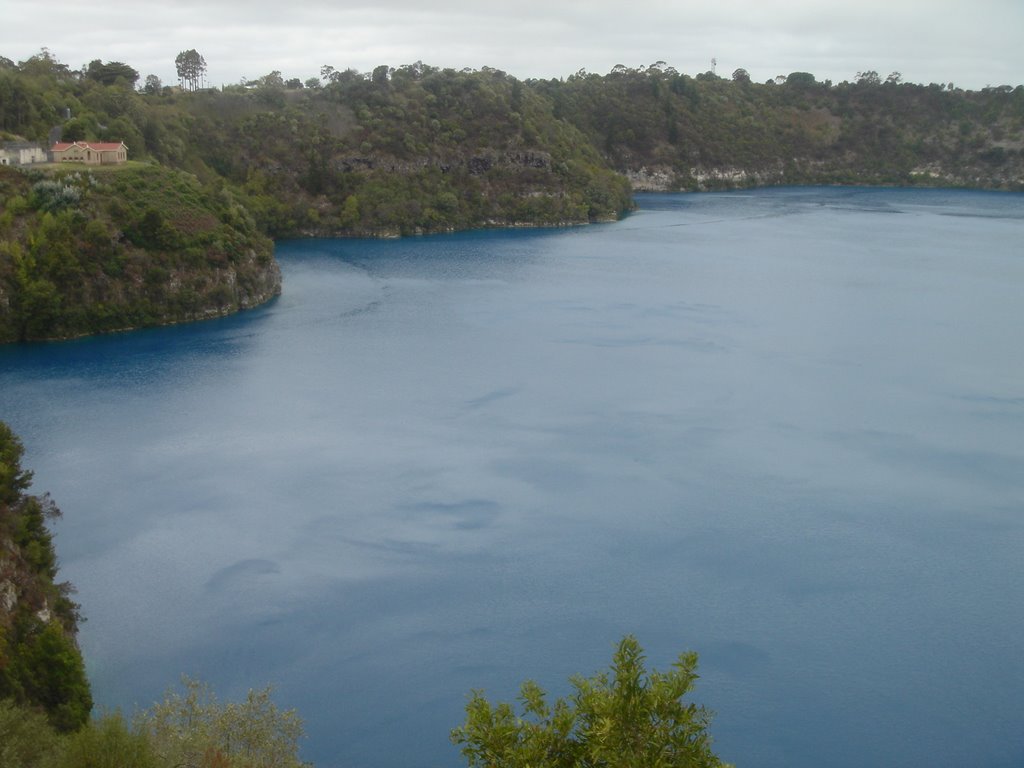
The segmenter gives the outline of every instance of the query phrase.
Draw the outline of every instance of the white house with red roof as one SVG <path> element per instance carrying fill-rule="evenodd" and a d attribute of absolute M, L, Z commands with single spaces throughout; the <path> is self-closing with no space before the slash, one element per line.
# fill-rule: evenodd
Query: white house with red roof
<path fill-rule="evenodd" d="M 77 141 L 70 143 L 58 142 L 52 146 L 50 151 L 53 162 L 73 162 L 89 164 L 118 164 L 126 161 L 128 148 L 123 142 L 114 143 Z"/>

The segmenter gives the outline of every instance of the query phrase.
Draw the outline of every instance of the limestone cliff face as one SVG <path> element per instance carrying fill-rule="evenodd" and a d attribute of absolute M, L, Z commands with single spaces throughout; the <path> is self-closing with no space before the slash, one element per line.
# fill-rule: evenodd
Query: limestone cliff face
<path fill-rule="evenodd" d="M 165 285 L 165 293 L 170 297 L 187 293 L 210 297 L 208 301 L 200 301 L 184 312 L 174 309 L 163 313 L 156 324 L 165 324 L 223 316 L 262 305 L 281 293 L 282 283 L 279 264 L 265 253 L 260 253 L 252 248 L 239 256 L 235 264 L 201 273 L 187 267 L 180 267 L 170 272 Z"/>
<path fill-rule="evenodd" d="M 776 185 L 790 183 L 802 183 L 796 180 L 787 183 L 786 169 L 779 162 L 777 165 L 754 169 L 732 166 L 704 167 L 693 167 L 682 173 L 668 166 L 642 167 L 625 171 L 633 189 L 637 191 L 677 191 L 681 190 L 704 191 Z"/>
<path fill-rule="evenodd" d="M 19 550 L 11 538 L 6 537 L 0 540 L 0 625 L 10 622 L 4 620 L 11 616 L 18 605 L 20 596 L 24 593 L 24 574 L 16 567 L 19 557 Z"/>
<path fill-rule="evenodd" d="M 681 191 L 708 191 L 784 185 L 819 184 L 865 184 L 962 187 L 967 188 L 1012 189 L 1024 188 L 1024 163 L 1007 163 L 996 169 L 984 167 L 951 167 L 940 162 L 925 163 L 914 167 L 899 178 L 865 169 L 851 171 L 839 164 L 810 159 L 794 160 L 787 164 L 780 162 L 757 168 L 748 168 L 729 165 L 706 167 L 693 167 L 682 172 L 668 165 L 644 165 L 623 170 L 634 191 L 658 192 Z"/>
<path fill-rule="evenodd" d="M 239 269 L 231 269 L 226 276 L 226 282 L 233 290 L 233 294 L 237 301 L 237 309 L 250 309 L 265 303 L 274 297 L 280 295 L 282 286 L 281 273 L 278 262 L 272 257 L 261 256 L 252 248 L 244 257 L 240 276 Z"/>
<path fill-rule="evenodd" d="M 0 540 L 0 633 L 7 635 L 13 632 L 19 614 L 44 625 L 56 620 L 51 604 L 52 596 L 48 587 L 54 586 L 45 577 L 33 571 L 19 545 L 10 537 Z"/>

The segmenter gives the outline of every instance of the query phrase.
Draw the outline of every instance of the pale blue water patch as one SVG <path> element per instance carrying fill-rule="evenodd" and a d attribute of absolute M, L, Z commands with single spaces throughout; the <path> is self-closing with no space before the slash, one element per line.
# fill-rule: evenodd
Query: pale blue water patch
<path fill-rule="evenodd" d="M 719 711 L 713 727 L 720 756 L 741 766 L 1019 766 L 1023 763 L 1024 597 L 1024 332 L 1019 301 L 1024 283 L 1024 196 L 952 191 L 798 188 L 709 195 L 643 195 L 639 212 L 618 223 L 577 229 L 472 233 L 395 241 L 308 241 L 279 243 L 285 293 L 265 308 L 225 320 L 68 343 L 0 348 L 0 415 L 23 436 L 38 488 L 51 491 L 66 513 L 57 537 L 65 576 L 76 583 L 86 616 L 81 639 L 101 705 L 149 704 L 183 672 L 207 679 L 226 697 L 272 681 L 281 704 L 299 707 L 310 732 L 304 755 L 320 766 L 418 767 L 461 764 L 447 738 L 472 687 L 507 700 L 527 676 L 560 693 L 569 674 L 600 670 L 623 633 L 635 632 L 657 668 L 691 647 L 702 656 L 697 699 Z"/>

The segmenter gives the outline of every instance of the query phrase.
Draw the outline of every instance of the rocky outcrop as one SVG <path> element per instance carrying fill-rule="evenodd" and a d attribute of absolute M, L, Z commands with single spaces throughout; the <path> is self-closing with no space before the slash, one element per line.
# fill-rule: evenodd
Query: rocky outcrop
<path fill-rule="evenodd" d="M 0 611 L 8 614 L 12 613 L 18 601 L 17 596 L 17 589 L 14 583 L 9 580 L 4 580 L 0 582 Z"/>
<path fill-rule="evenodd" d="M 756 170 L 730 166 L 703 168 L 705 167 L 693 167 L 682 173 L 668 166 L 643 166 L 637 169 L 627 169 L 625 173 L 634 191 L 658 191 L 662 192 L 686 190 L 703 191 L 768 185 L 785 183 L 785 174 L 782 167 Z"/>
<path fill-rule="evenodd" d="M 0 619 L 13 613 L 19 599 L 18 570 L 17 566 L 19 550 L 12 539 L 4 536 L 0 541 Z"/>
<path fill-rule="evenodd" d="M 950 168 L 939 162 L 919 165 L 901 176 L 894 177 L 867 169 L 849 170 L 857 165 L 856 158 L 845 157 L 840 163 L 811 159 L 793 159 L 787 166 L 780 162 L 776 166 L 753 169 L 734 166 L 692 167 L 685 173 L 668 166 L 645 166 L 624 170 L 633 190 L 651 192 L 690 191 L 708 191 L 782 185 L 817 184 L 897 184 L 917 186 L 938 186 L 1001 189 L 1019 189 L 1024 187 L 1024 163 L 1005 162 L 997 169 L 982 167 Z"/>
<path fill-rule="evenodd" d="M 678 190 L 679 186 L 676 180 L 677 176 L 673 169 L 666 167 L 651 167 L 643 166 L 637 169 L 627 169 L 625 173 L 634 191 L 655 192 L 662 192 Z"/>
<path fill-rule="evenodd" d="M 710 168 L 694 168 L 690 170 L 690 178 L 694 187 L 699 191 L 760 186 L 785 183 L 785 172 L 781 166 L 773 169 L 754 170 L 727 166 Z"/>

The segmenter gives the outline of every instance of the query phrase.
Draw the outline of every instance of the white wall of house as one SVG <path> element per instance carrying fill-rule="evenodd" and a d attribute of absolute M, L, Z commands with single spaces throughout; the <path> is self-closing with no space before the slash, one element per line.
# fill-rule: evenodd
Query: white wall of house
<path fill-rule="evenodd" d="M 25 165 L 47 161 L 47 153 L 41 146 L 22 143 L 11 143 L 0 147 L 0 164 L 5 165 Z"/>
<path fill-rule="evenodd" d="M 20 162 L 23 164 L 42 162 L 47 162 L 47 154 L 41 146 L 19 149 L 20 157 Z"/>

